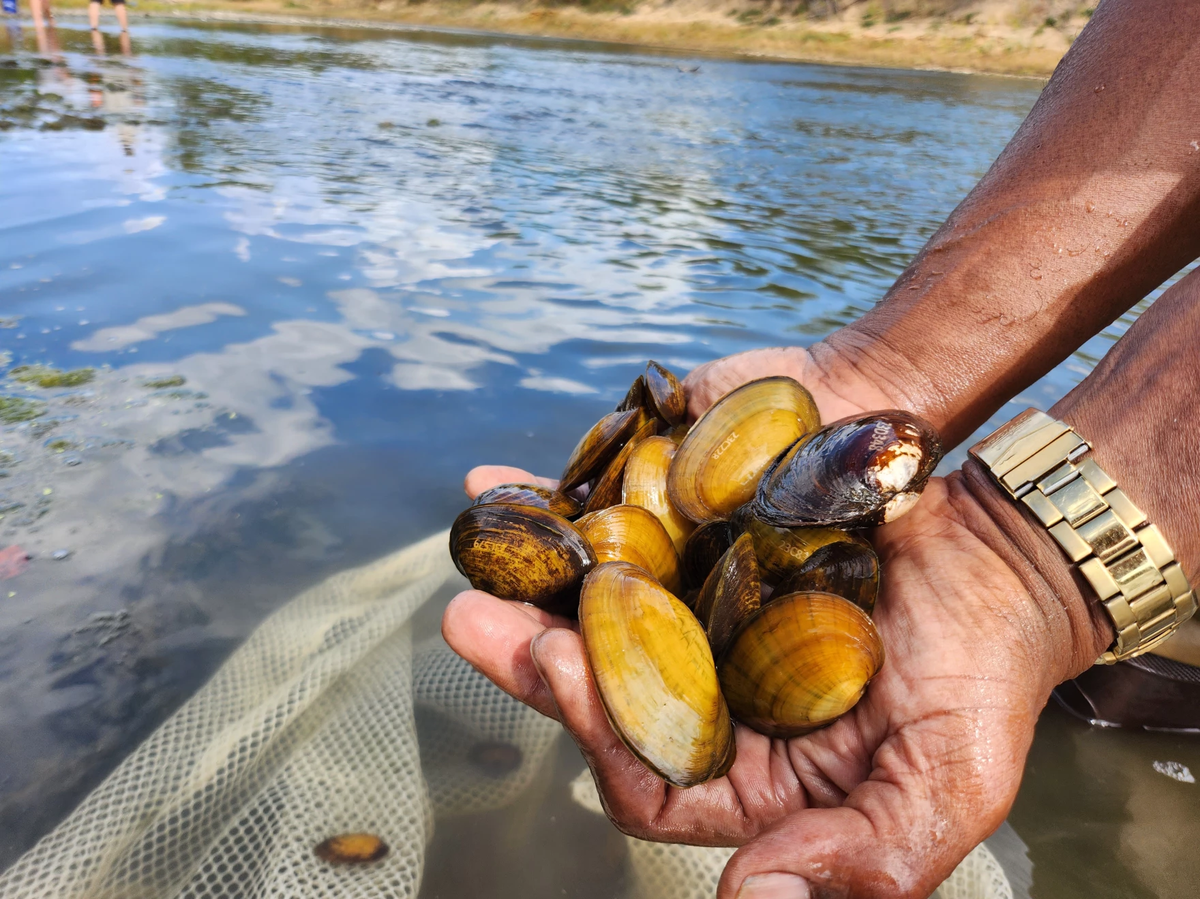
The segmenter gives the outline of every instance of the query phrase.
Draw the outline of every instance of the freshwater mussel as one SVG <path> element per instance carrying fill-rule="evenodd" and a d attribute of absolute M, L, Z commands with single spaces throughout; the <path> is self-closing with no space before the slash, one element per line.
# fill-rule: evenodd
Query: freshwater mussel
<path fill-rule="evenodd" d="M 584 516 L 576 523 L 593 548 L 598 562 L 621 561 L 632 563 L 655 577 L 668 591 L 677 596 L 682 593 L 682 579 L 678 556 L 670 537 L 660 521 L 651 511 L 636 505 L 618 504 Z"/>
<path fill-rule="evenodd" d="M 898 410 L 836 421 L 794 444 L 761 479 L 754 500 L 754 514 L 765 522 L 784 527 L 832 526 L 857 527 L 881 524 L 902 516 L 916 503 L 925 484 L 942 455 L 940 440 L 931 426 L 914 415 Z"/>
<path fill-rule="evenodd" d="M 735 746 L 728 708 L 720 688 L 713 657 L 698 621 L 688 608 L 645 571 L 630 563 L 615 561 L 602 564 L 585 580 L 580 603 L 580 631 L 599 694 L 613 728 L 632 752 L 668 782 L 680 786 L 692 786 L 723 775 L 734 762 Z"/>
<path fill-rule="evenodd" d="M 596 564 L 596 555 L 590 543 L 570 521 L 545 509 L 533 506 L 504 503 L 489 503 L 471 506 L 458 516 L 450 530 L 451 555 L 458 569 L 474 587 L 504 599 L 522 601 L 557 611 L 572 612 L 583 578 Z"/>
<path fill-rule="evenodd" d="M 668 436 L 652 436 L 637 444 L 624 467 L 621 502 L 643 507 L 653 513 L 660 521 L 670 536 L 677 552 L 682 555 L 688 539 L 697 526 L 678 511 L 670 501 L 667 491 L 667 477 L 670 466 L 677 452 L 677 444 Z"/>
<path fill-rule="evenodd" d="M 856 704 L 884 662 L 884 646 L 869 616 L 850 601 L 828 593 L 790 593 L 768 601 L 742 622 L 720 661 L 719 674 L 722 691 L 734 717 L 761 733 L 782 738 L 798 736 L 832 723 Z"/>
<path fill-rule="evenodd" d="M 694 610 L 697 617 L 703 625 L 714 655 L 720 657 L 732 635 L 743 621 L 760 608 L 762 599 L 760 578 L 753 542 L 748 535 L 743 534 L 730 547 L 707 577 L 697 597 Z"/>
<path fill-rule="evenodd" d="M 557 490 L 534 484 L 510 483 L 495 486 L 478 494 L 472 505 L 500 503 L 537 507 L 554 513 L 568 519 L 573 519 L 581 513 L 582 505 L 577 499 Z"/>
<path fill-rule="evenodd" d="M 721 398 L 697 420 L 681 443 L 669 471 L 667 489 L 671 502 L 683 515 L 698 523 L 727 518 L 739 507 L 754 497 L 760 477 L 781 452 L 819 425 L 818 413 L 811 395 L 798 382 L 786 377 L 769 377 L 747 383 Z"/>
<path fill-rule="evenodd" d="M 769 376 L 728 392 L 689 428 L 685 393 L 677 377 L 656 362 L 649 362 L 616 408 L 587 432 L 573 451 L 557 490 L 528 485 L 503 485 L 481 494 L 451 529 L 451 550 L 460 571 L 479 589 L 577 616 L 597 690 L 615 732 L 642 761 L 671 783 L 686 786 L 722 775 L 734 761 L 731 717 L 767 735 L 788 738 L 827 725 L 854 706 L 883 664 L 883 645 L 870 618 L 880 585 L 880 562 L 860 530 L 895 518 L 912 507 L 941 454 L 940 442 L 930 425 L 905 412 L 886 411 L 822 426 L 812 396 L 792 378 Z"/>

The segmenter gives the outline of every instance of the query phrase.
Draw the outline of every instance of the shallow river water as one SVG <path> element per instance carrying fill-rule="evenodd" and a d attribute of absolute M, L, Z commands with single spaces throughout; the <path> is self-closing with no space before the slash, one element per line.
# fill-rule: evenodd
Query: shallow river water
<path fill-rule="evenodd" d="M 95 380 L 76 388 L 44 389 L 6 379 L 1 392 L 38 401 L 43 414 L 0 430 L 0 542 L 32 554 L 26 567 L 6 554 L 0 591 L 0 869 L 30 847 L 202 683 L 264 617 L 305 586 L 447 526 L 463 503 L 461 475 L 485 460 L 555 473 L 581 431 L 616 402 L 648 356 L 683 372 L 706 360 L 755 346 L 812 342 L 867 310 L 994 158 L 1035 100 L 1041 84 L 1026 80 L 675 57 L 596 45 L 449 34 L 150 23 L 136 25 L 131 56 L 110 35 L 98 49 L 86 29 L 61 25 L 56 47 L 36 54 L 32 32 L 9 26 L 0 72 L 0 363 L 96 368 Z M 1188 737 L 1091 731 L 1052 707 L 1045 713 L 1011 823 L 1028 850 L 1034 897 L 1185 896 L 1200 873 L 1195 852 L 1162 830 L 1168 819 L 1195 830 L 1198 788 L 1163 761 L 1200 771 L 1200 751 Z M 617 896 L 626 877 L 616 831 L 548 789 L 506 811 L 438 823 L 422 896 Z M 1130 322 L 1125 317 L 998 415 L 1052 402 L 1081 378 Z M 563 740 L 547 777 L 560 787 L 581 768 L 577 752 Z"/>

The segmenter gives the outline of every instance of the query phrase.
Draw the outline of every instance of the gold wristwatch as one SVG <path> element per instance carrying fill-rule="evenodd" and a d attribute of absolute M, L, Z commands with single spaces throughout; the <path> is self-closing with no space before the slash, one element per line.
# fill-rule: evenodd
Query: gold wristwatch
<path fill-rule="evenodd" d="M 1008 494 L 1023 505 L 1044 526 L 1094 590 L 1113 623 L 1117 635 L 1115 643 L 1097 661 L 1108 664 L 1138 656 L 1166 641 L 1196 610 L 1196 597 L 1162 534 L 1088 455 L 1092 447 L 1068 425 L 1031 407 L 968 450 Z"/>

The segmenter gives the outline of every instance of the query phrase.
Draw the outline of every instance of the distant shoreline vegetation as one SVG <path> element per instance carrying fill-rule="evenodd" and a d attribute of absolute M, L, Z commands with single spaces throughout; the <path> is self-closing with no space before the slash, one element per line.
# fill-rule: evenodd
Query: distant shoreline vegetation
<path fill-rule="evenodd" d="M 1082 3 L 1071 0 L 771 0 L 435 0 L 140 0 L 135 11 L 146 15 L 356 25 L 402 24 L 412 26 L 451 27 L 521 35 L 608 41 L 703 54 L 920 69 L 931 69 L 1047 77 L 1092 15 L 1097 0 Z M 84 7 L 82 0 L 61 0 L 55 8 Z"/>

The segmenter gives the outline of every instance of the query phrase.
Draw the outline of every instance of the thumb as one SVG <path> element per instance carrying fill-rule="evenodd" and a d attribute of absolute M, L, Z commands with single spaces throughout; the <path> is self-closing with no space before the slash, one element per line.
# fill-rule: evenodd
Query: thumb
<path fill-rule="evenodd" d="M 732 856 L 720 881 L 717 899 L 926 899 L 944 881 L 966 854 L 1001 822 L 1003 813 L 997 818 L 979 811 L 971 822 L 955 814 L 949 818 L 934 810 L 927 797 L 901 798 L 898 786 L 867 780 L 855 793 L 865 789 L 897 793 L 881 806 L 868 800 L 874 811 L 871 815 L 849 804 L 830 809 L 814 808 L 792 813 L 761 833 Z"/>

